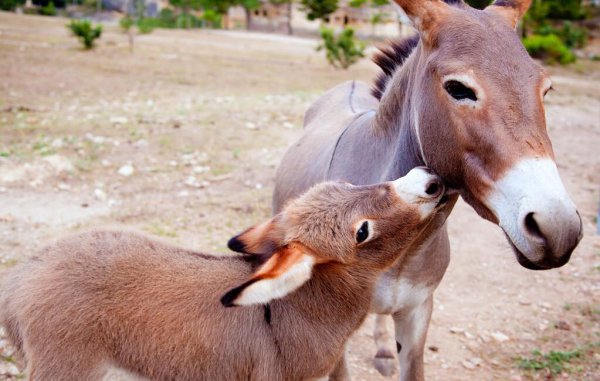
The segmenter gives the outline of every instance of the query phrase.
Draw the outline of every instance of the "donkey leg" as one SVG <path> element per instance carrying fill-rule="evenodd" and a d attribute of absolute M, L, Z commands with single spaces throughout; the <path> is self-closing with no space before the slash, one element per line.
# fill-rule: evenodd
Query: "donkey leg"
<path fill-rule="evenodd" d="M 375 319 L 374 338 L 377 350 L 374 360 L 374 366 L 378 371 L 381 374 L 387 377 L 391 376 L 394 372 L 395 364 L 395 357 L 392 351 L 388 348 L 386 344 L 389 338 L 386 321 L 387 319 L 387 315 L 377 314 Z"/>
<path fill-rule="evenodd" d="M 347 363 L 345 351 L 344 352 L 336 364 L 335 368 L 333 370 L 330 374 L 328 380 L 331 381 L 351 381 L 351 379 L 348 368 Z"/>
<path fill-rule="evenodd" d="M 433 295 L 430 295 L 423 303 L 415 306 L 404 313 L 397 313 L 393 315 L 394 321 L 398 354 L 400 365 L 400 381 L 424 381 L 424 362 L 423 362 L 425 342 L 433 308 Z"/>

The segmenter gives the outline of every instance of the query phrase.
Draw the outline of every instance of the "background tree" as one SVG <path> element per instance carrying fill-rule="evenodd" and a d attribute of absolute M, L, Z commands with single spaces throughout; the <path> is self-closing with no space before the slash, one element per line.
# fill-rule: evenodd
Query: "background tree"
<path fill-rule="evenodd" d="M 254 10 L 258 9 L 260 5 L 260 1 L 258 0 L 238 0 L 236 4 L 231 4 L 234 5 L 239 5 L 243 8 L 245 12 L 246 24 L 246 29 L 251 29 L 252 21 L 252 14 Z"/>
<path fill-rule="evenodd" d="M 270 0 L 270 4 L 271 3 L 275 5 L 286 5 L 287 12 L 286 19 L 286 24 L 288 36 L 293 34 L 292 21 L 292 6 L 293 0 Z"/>
<path fill-rule="evenodd" d="M 25 0 L 0 0 L 0 10 L 9 11 L 14 11 L 16 7 L 21 6 L 25 3 Z"/>
<path fill-rule="evenodd" d="M 181 14 L 182 20 L 181 26 L 185 28 L 190 28 L 192 25 L 192 18 L 191 11 L 194 10 L 196 11 L 204 8 L 207 4 L 207 0 L 169 0 L 169 2 L 175 9 L 179 10 Z"/>
<path fill-rule="evenodd" d="M 310 20 L 315 20 L 319 19 L 325 21 L 331 14 L 337 10 L 338 6 L 338 0 L 301 0 L 301 2 L 303 9 L 307 14 L 307 18 Z"/>

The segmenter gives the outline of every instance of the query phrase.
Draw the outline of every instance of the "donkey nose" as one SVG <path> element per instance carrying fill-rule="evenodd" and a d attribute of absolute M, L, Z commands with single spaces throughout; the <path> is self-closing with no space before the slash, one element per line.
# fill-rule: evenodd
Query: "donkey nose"
<path fill-rule="evenodd" d="M 397 194 L 405 201 L 411 203 L 421 203 L 424 201 L 435 201 L 441 197 L 444 192 L 445 187 L 441 179 L 430 170 L 430 169 L 422 167 L 418 167 L 413 169 L 403 177 L 398 179 L 393 182 L 394 188 Z"/>
<path fill-rule="evenodd" d="M 535 262 L 535 266 L 541 269 L 560 267 L 568 262 L 573 251 L 578 244 L 582 237 L 582 221 L 578 212 L 559 204 L 549 206 L 544 210 L 532 211 L 524 213 L 524 217 L 522 222 L 524 231 L 527 238 L 534 247 L 538 246 L 539 260 Z"/>
<path fill-rule="evenodd" d="M 444 185 L 441 180 L 436 175 L 436 178 L 431 180 L 426 186 L 425 189 L 426 196 L 427 195 L 432 198 L 436 198 L 442 194 L 444 190 Z"/>

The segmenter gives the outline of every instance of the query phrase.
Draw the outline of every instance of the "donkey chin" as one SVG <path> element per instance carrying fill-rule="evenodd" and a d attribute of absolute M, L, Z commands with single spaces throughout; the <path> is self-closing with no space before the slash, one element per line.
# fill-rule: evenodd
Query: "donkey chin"
<path fill-rule="evenodd" d="M 533 270 L 543 270 L 561 267 L 566 264 L 583 236 L 582 220 L 574 204 L 568 195 L 561 181 L 554 161 L 547 159 L 530 159 L 522 161 L 504 175 L 495 185 L 494 190 L 487 198 L 487 205 L 497 218 L 498 224 L 503 230 L 515 253 L 518 261 L 523 267 Z"/>

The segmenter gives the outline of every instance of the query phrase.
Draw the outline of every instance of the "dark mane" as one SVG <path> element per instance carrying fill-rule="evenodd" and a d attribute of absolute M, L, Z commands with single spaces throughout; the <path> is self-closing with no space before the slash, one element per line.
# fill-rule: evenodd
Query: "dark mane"
<path fill-rule="evenodd" d="M 412 36 L 392 41 L 385 47 L 379 48 L 379 52 L 374 55 L 373 60 L 382 70 L 383 72 L 379 74 L 375 80 L 374 86 L 371 92 L 373 96 L 380 100 L 384 92 L 388 82 L 392 77 L 396 69 L 402 65 L 418 44 L 420 35 L 416 34 Z M 442 0 L 447 4 L 460 7 L 466 5 L 462 0 Z"/>
<path fill-rule="evenodd" d="M 384 71 L 378 75 L 375 81 L 374 86 L 371 92 L 373 96 L 380 100 L 384 92 L 388 82 L 392 77 L 396 69 L 401 66 L 418 44 L 420 35 L 416 34 L 410 37 L 390 42 L 388 46 L 380 48 L 378 53 L 374 54 L 373 61 Z"/>

